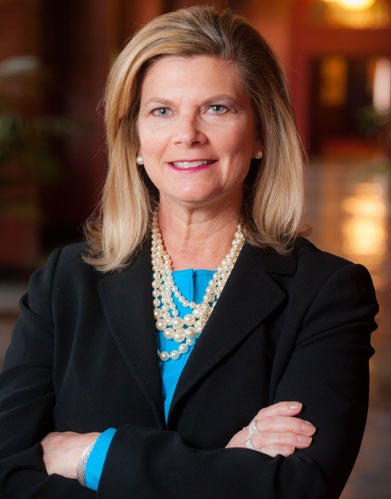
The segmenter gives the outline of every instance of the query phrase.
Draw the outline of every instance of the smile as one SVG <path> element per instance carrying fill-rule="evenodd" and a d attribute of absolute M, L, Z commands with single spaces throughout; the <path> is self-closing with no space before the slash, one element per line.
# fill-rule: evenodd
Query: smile
<path fill-rule="evenodd" d="M 185 161 L 176 161 L 169 163 L 172 166 L 177 169 L 184 170 L 192 170 L 196 169 L 205 168 L 216 162 L 215 160 L 211 160 L 201 159 L 203 160 Z"/>

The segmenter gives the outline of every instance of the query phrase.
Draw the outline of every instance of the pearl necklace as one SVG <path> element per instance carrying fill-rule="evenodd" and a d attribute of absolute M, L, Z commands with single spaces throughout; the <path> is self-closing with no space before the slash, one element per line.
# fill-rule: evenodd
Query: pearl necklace
<path fill-rule="evenodd" d="M 231 248 L 209 282 L 202 301 L 198 304 L 193 301 L 189 301 L 184 298 L 175 284 L 172 275 L 171 261 L 164 248 L 162 239 L 158 224 L 157 212 L 154 213 L 152 227 L 152 234 L 151 255 L 153 275 L 152 289 L 154 312 L 154 317 L 156 321 L 156 327 L 159 331 L 163 331 L 164 337 L 178 343 L 178 347 L 170 352 L 158 350 L 158 355 L 161 361 L 175 360 L 188 351 L 190 346 L 194 345 L 196 339 L 201 333 L 208 319 L 212 312 L 230 274 L 244 243 L 245 238 L 242 232 L 240 222 L 237 226 Z M 185 307 L 191 308 L 192 312 L 185 315 L 182 320 L 173 300 L 173 295 Z"/>

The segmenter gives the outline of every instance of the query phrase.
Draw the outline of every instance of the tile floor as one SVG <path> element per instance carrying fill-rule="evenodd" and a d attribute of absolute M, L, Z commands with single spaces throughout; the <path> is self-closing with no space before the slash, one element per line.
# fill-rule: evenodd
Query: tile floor
<path fill-rule="evenodd" d="M 337 155 L 321 161 L 313 161 L 308 171 L 306 213 L 306 219 L 313 229 L 310 239 L 323 249 L 344 256 L 348 259 L 365 264 L 372 274 L 381 308 L 378 318 L 379 329 L 373 336 L 373 344 L 377 352 L 371 361 L 371 370 L 372 376 L 370 406 L 367 426 L 361 450 L 355 467 L 341 499 L 391 499 L 391 493 L 391 300 L 391 267 L 390 262 L 391 236 L 389 231 L 390 221 L 390 178 L 384 173 L 383 162 L 380 158 L 352 159 Z M 17 302 L 27 283 L 23 282 L 0 282 L 0 367 L 17 313 Z"/>

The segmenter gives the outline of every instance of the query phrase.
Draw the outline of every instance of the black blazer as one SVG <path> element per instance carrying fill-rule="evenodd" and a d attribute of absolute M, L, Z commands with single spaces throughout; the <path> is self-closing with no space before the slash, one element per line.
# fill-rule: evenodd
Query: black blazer
<path fill-rule="evenodd" d="M 150 255 L 148 244 L 125 270 L 103 274 L 83 262 L 81 256 L 84 246 L 74 245 L 52 253 L 47 268 L 32 275 L 29 292 L 21 301 L 22 313 L 16 325 L 0 379 L 0 497 L 13 499 L 32 498 L 97 498 L 262 499 L 314 499 L 338 497 L 355 461 L 365 424 L 368 399 L 368 360 L 373 351 L 369 343 L 370 332 L 375 329 L 376 300 L 370 277 L 365 268 L 320 251 L 305 239 L 298 239 L 293 255 L 284 256 L 245 245 L 219 300 L 180 377 L 166 425 L 164 417 L 152 308 Z M 271 457 L 252 450 L 224 448 L 231 436 L 246 425 L 261 408 L 276 402 L 296 400 L 305 404 L 302 416 L 312 422 L 318 429 L 311 446 L 288 457 Z M 97 493 L 81 487 L 76 481 L 45 473 L 39 441 L 50 431 L 101 432 L 109 427 L 118 428 L 109 451 Z"/>

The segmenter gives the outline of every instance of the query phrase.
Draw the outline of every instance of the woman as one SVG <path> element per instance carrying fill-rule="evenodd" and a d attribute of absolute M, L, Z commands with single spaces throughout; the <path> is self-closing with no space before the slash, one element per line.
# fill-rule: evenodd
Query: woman
<path fill-rule="evenodd" d="M 368 360 L 372 353 L 369 341 L 377 306 L 370 277 L 364 268 L 320 251 L 301 236 L 300 225 L 303 192 L 301 150 L 282 72 L 267 44 L 249 25 L 229 12 L 218 14 L 208 8 L 191 8 L 160 16 L 138 32 L 121 53 L 110 74 L 106 97 L 106 119 L 109 168 L 100 215 L 87 224 L 87 245 L 74 245 L 52 253 L 47 268 L 33 275 L 6 359 L 0 387 L 0 489 L 2 497 L 199 498 L 338 498 L 356 458 L 364 429 L 368 399 Z"/>

